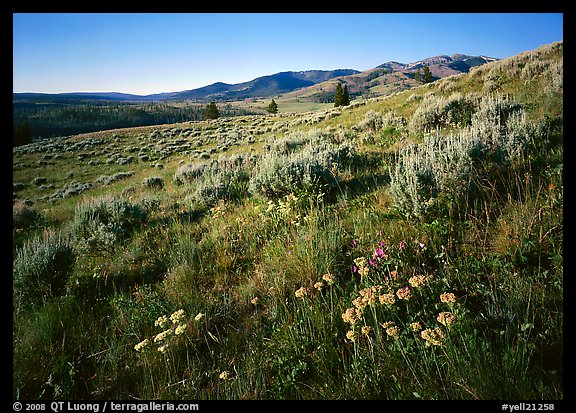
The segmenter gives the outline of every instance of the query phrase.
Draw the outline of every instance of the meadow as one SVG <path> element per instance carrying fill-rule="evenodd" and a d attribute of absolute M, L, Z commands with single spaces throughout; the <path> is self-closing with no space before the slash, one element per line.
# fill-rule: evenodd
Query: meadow
<path fill-rule="evenodd" d="M 386 97 L 352 102 L 351 106 L 296 113 L 245 116 L 105 131 L 45 140 L 13 148 L 13 395 L 14 399 L 502 399 L 563 400 L 563 42 L 559 42 Z"/>

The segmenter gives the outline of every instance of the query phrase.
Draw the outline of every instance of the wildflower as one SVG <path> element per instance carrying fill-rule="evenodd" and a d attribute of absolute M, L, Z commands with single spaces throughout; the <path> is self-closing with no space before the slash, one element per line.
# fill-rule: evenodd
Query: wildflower
<path fill-rule="evenodd" d="M 321 291 L 324 286 L 323 282 L 319 281 L 314 284 L 314 288 L 315 288 L 319 291 Z"/>
<path fill-rule="evenodd" d="M 363 314 L 361 310 L 353 307 L 349 308 L 342 314 L 342 318 L 345 323 L 348 323 L 353 325 L 361 318 L 362 318 Z"/>
<path fill-rule="evenodd" d="M 255 305 L 256 305 L 259 299 L 259 297 L 255 296 L 257 297 L 252 298 L 251 303 Z"/>
<path fill-rule="evenodd" d="M 387 256 L 381 247 L 380 247 L 376 249 L 373 255 L 373 259 L 374 258 L 378 257 L 386 259 Z"/>
<path fill-rule="evenodd" d="M 440 298 L 441 302 L 446 303 L 454 303 L 456 302 L 456 298 L 454 294 L 452 293 L 442 293 L 440 296 Z"/>
<path fill-rule="evenodd" d="M 411 286 L 415 288 L 416 288 L 423 285 L 425 283 L 426 277 L 422 275 L 418 276 L 415 276 L 411 277 L 408 281 Z"/>
<path fill-rule="evenodd" d="M 403 241 L 401 241 L 400 244 L 401 249 L 404 251 L 406 250 L 407 246 L 407 244 Z"/>
<path fill-rule="evenodd" d="M 446 338 L 443 332 L 437 327 L 436 328 L 423 330 L 421 333 L 421 337 L 426 341 L 427 346 L 433 345 L 440 346 L 445 339 Z"/>
<path fill-rule="evenodd" d="M 400 299 L 405 300 L 409 300 L 411 297 L 411 291 L 409 287 L 407 286 L 403 288 L 399 288 L 396 293 L 397 297 Z"/>
<path fill-rule="evenodd" d="M 372 329 L 372 327 L 368 326 L 363 326 L 361 329 L 361 333 L 366 336 L 368 336 L 370 333 Z"/>
<path fill-rule="evenodd" d="M 174 332 L 175 335 L 179 335 L 182 334 L 187 326 L 187 324 L 182 324 L 177 326 Z"/>
<path fill-rule="evenodd" d="M 397 270 L 394 270 L 390 272 L 390 277 L 392 278 L 396 277 L 398 273 L 397 274 Z"/>
<path fill-rule="evenodd" d="M 204 316 L 204 314 L 200 312 L 201 313 L 199 313 L 195 316 L 194 320 L 197 321 L 201 320 Z"/>
<path fill-rule="evenodd" d="M 322 276 L 322 279 L 328 283 L 328 285 L 332 285 L 334 282 L 334 278 L 333 274 L 329 273 L 327 273 Z"/>
<path fill-rule="evenodd" d="M 456 320 L 456 316 L 452 313 L 448 312 L 442 312 L 438 314 L 437 319 L 438 322 L 446 326 L 450 325 L 451 324 Z"/>
<path fill-rule="evenodd" d="M 162 341 L 168 337 L 172 332 L 173 331 L 172 329 L 168 329 L 156 335 L 154 339 L 154 343 Z"/>
<path fill-rule="evenodd" d="M 390 327 L 394 326 L 394 322 L 392 321 L 387 321 L 389 322 L 382 323 L 381 326 L 385 329 L 389 328 Z"/>
<path fill-rule="evenodd" d="M 363 297 L 358 297 L 353 300 L 352 299 L 352 303 L 357 309 L 361 310 L 368 304 L 364 301 Z"/>
<path fill-rule="evenodd" d="M 168 317 L 165 315 L 160 317 L 156 320 L 154 325 L 157 327 L 164 328 L 167 326 L 168 322 Z"/>
<path fill-rule="evenodd" d="M 159 347 L 158 348 L 157 350 L 162 353 L 164 353 L 168 346 L 167 344 Z"/>
<path fill-rule="evenodd" d="M 356 247 L 357 245 L 357 240 L 354 239 L 352 242 L 353 246 Z"/>
<path fill-rule="evenodd" d="M 353 330 L 349 330 L 346 334 L 346 338 L 353 342 L 355 341 L 356 337 L 355 332 Z"/>
<path fill-rule="evenodd" d="M 149 344 L 149 340 L 147 339 L 146 339 L 141 342 L 136 344 L 134 347 L 135 350 L 139 352 L 145 347 Z"/>
<path fill-rule="evenodd" d="M 399 336 L 399 332 L 400 330 L 398 326 L 392 326 L 385 329 L 388 336 L 395 338 L 398 338 Z"/>
<path fill-rule="evenodd" d="M 185 310 L 181 309 L 175 312 L 170 316 L 170 320 L 171 320 L 173 324 L 179 324 L 179 323 L 184 316 L 184 311 Z"/>
<path fill-rule="evenodd" d="M 360 290 L 360 296 L 365 306 L 366 305 L 372 305 L 375 303 L 376 299 L 376 292 L 377 288 L 375 287 L 369 287 L 364 289 Z"/>
<path fill-rule="evenodd" d="M 410 324 L 412 331 L 417 332 L 423 329 L 420 323 L 418 322 L 414 322 Z"/>
<path fill-rule="evenodd" d="M 297 298 L 301 298 L 307 295 L 308 295 L 308 291 L 306 287 L 302 287 L 295 291 L 295 295 Z"/>
<path fill-rule="evenodd" d="M 229 379 L 230 376 L 228 371 L 224 371 L 220 373 L 219 378 L 223 380 L 225 380 Z"/>
<path fill-rule="evenodd" d="M 379 300 L 381 304 L 391 305 L 395 303 L 395 297 L 393 293 L 387 293 L 379 296 Z"/>

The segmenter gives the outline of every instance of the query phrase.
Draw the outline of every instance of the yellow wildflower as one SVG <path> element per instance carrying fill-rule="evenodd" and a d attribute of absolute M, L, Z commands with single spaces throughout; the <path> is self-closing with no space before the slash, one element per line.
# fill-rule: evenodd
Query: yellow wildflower
<path fill-rule="evenodd" d="M 321 291 L 324 286 L 323 282 L 319 281 L 314 284 L 314 288 L 315 288 L 319 291 Z"/>
<path fill-rule="evenodd" d="M 174 332 L 175 335 L 179 335 L 183 333 L 187 326 L 187 324 L 182 324 L 177 326 Z"/>
<path fill-rule="evenodd" d="M 438 322 L 446 326 L 450 325 L 451 324 L 456 320 L 456 316 L 453 313 L 449 312 L 442 312 L 438 314 L 437 319 Z"/>
<path fill-rule="evenodd" d="M 408 300 L 411 298 L 411 291 L 409 287 L 407 285 L 406 287 L 400 288 L 397 290 L 396 294 L 399 299 Z"/>
<path fill-rule="evenodd" d="M 167 343 L 166 345 L 160 346 L 157 350 L 162 353 L 164 353 L 168 346 Z"/>
<path fill-rule="evenodd" d="M 301 298 L 307 295 L 308 295 L 308 291 L 306 287 L 302 287 L 295 291 L 295 295 L 297 298 Z"/>
<path fill-rule="evenodd" d="M 361 329 L 361 333 L 366 336 L 368 336 L 370 333 L 372 329 L 372 327 L 368 326 L 363 326 Z"/>
<path fill-rule="evenodd" d="M 145 347 L 149 344 L 149 340 L 147 339 L 146 339 L 141 342 L 136 344 L 134 347 L 135 350 L 139 352 Z"/>
<path fill-rule="evenodd" d="M 384 304 L 391 305 L 395 303 L 395 297 L 393 293 L 387 293 L 379 296 L 379 300 L 381 304 Z"/>
<path fill-rule="evenodd" d="M 333 274 L 329 273 L 327 273 L 322 276 L 322 279 L 328 283 L 328 285 L 332 285 L 334 282 L 334 278 Z"/>
<path fill-rule="evenodd" d="M 165 328 L 168 323 L 168 317 L 165 315 L 163 315 L 156 320 L 154 325 L 157 327 L 164 328 Z"/>
<path fill-rule="evenodd" d="M 399 336 L 399 332 L 400 330 L 398 326 L 391 326 L 386 329 L 387 336 L 388 335 L 394 338 L 398 338 Z"/>
<path fill-rule="evenodd" d="M 408 281 L 410 285 L 414 288 L 416 288 L 423 285 L 425 283 L 426 279 L 426 277 L 422 275 L 418 276 L 415 276 L 411 277 Z"/>
<path fill-rule="evenodd" d="M 442 344 L 446 337 L 442 331 L 437 326 L 436 328 L 423 330 L 421 333 L 421 337 L 426 341 L 426 346 L 434 345 L 438 346 L 442 345 Z"/>
<path fill-rule="evenodd" d="M 197 321 L 201 320 L 203 318 L 204 314 L 200 312 L 201 313 L 199 313 L 195 316 L 194 320 Z"/>
<path fill-rule="evenodd" d="M 342 318 L 344 322 L 352 324 L 352 325 L 356 323 L 363 315 L 361 310 L 353 307 L 350 307 L 352 308 L 348 308 L 342 315 Z"/>
<path fill-rule="evenodd" d="M 390 327 L 394 326 L 394 321 L 387 321 L 389 322 L 382 323 L 381 326 L 385 329 L 389 328 Z"/>
<path fill-rule="evenodd" d="M 168 337 L 172 332 L 173 331 L 172 329 L 168 329 L 156 335 L 154 339 L 154 343 L 162 341 Z"/>
<path fill-rule="evenodd" d="M 184 316 L 184 311 L 185 310 L 181 309 L 175 312 L 170 316 L 170 320 L 171 320 L 173 324 L 179 324 L 179 323 L 182 319 Z"/>
<path fill-rule="evenodd" d="M 225 380 L 229 379 L 230 375 L 228 371 L 224 371 L 220 373 L 219 378 L 223 380 Z"/>
<path fill-rule="evenodd" d="M 441 302 L 446 303 L 454 303 L 456 302 L 456 298 L 454 294 L 452 293 L 442 293 L 440 296 L 440 298 Z"/>
<path fill-rule="evenodd" d="M 418 322 L 414 322 L 410 324 L 412 331 L 417 332 L 423 329 L 420 323 Z"/>
<path fill-rule="evenodd" d="M 355 341 L 356 337 L 355 332 L 353 330 L 349 330 L 346 334 L 346 338 L 353 342 Z"/>
<path fill-rule="evenodd" d="M 259 299 L 259 297 L 254 297 L 251 301 L 252 304 L 256 305 Z"/>
<path fill-rule="evenodd" d="M 376 299 L 376 293 L 377 287 L 370 287 L 360 290 L 360 292 L 359 292 L 362 299 L 366 305 L 372 305 L 375 303 Z"/>

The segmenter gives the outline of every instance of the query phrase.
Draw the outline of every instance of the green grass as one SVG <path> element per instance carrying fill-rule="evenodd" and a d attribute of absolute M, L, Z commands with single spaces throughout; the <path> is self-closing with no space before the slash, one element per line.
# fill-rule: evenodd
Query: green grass
<path fill-rule="evenodd" d="M 533 54 L 547 66 L 541 74 L 516 69 L 519 59 L 500 63 L 501 91 L 522 105 L 530 122 L 541 123 L 546 131 L 530 141 L 521 157 L 510 161 L 488 156 L 475 162 L 470 192 L 442 192 L 421 218 L 405 214 L 389 182 L 401 149 L 412 143 L 425 144 L 422 134 L 400 126 L 369 130 L 363 124 L 369 111 L 410 119 L 422 101 L 409 96 L 430 93 L 447 97 L 456 92 L 482 95 L 491 66 L 443 84 L 439 82 L 343 109 L 284 116 L 250 116 L 212 121 L 113 131 L 71 138 L 53 152 L 41 143 L 33 154 L 14 150 L 14 208 L 13 251 L 31 258 L 19 260 L 15 277 L 31 281 L 31 292 L 19 284 L 13 309 L 13 398 L 32 399 L 563 399 L 563 123 L 561 90 L 551 94 L 550 71 L 558 71 L 559 49 L 551 46 Z M 297 170 L 315 155 L 304 143 L 319 137 L 356 148 L 353 163 L 330 167 L 331 185 L 299 185 L 290 193 L 264 195 L 249 191 L 260 157 L 276 151 L 286 157 L 309 151 Z M 240 177 L 220 193 L 204 173 L 181 185 L 173 179 L 181 163 L 202 163 L 215 174 Z M 62 264 L 41 251 L 51 251 L 54 235 L 67 237 L 73 259 Z M 61 271 L 62 280 L 45 279 L 56 287 L 45 293 L 33 277 L 50 267 Z M 93 184 L 80 193 L 50 200 L 48 196 L 73 181 Z M 110 217 L 90 212 L 89 203 L 99 199 L 115 204 Z M 129 171 L 134 174 L 105 185 L 97 178 Z M 461 131 L 461 126 L 439 125 L 441 137 Z M 91 137 L 103 138 L 104 144 L 72 146 Z M 32 183 L 36 177 L 45 177 L 52 190 Z M 160 177 L 163 187 L 145 185 L 149 177 Z M 120 166 L 114 159 L 135 156 L 132 163 Z M 183 309 L 182 319 L 162 321 Z M 200 194 L 215 195 L 209 203 Z M 90 154 L 77 162 L 80 153 Z"/>

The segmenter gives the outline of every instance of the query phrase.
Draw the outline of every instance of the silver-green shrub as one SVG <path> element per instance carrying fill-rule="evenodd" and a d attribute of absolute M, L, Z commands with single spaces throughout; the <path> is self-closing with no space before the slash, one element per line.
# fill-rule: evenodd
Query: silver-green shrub
<path fill-rule="evenodd" d="M 524 111 L 519 103 L 496 97 L 484 97 L 480 103 L 479 108 L 471 117 L 471 125 L 455 133 L 443 136 L 438 133 L 425 136 L 422 145 L 413 145 L 400 151 L 395 168 L 390 171 L 391 193 L 398 209 L 407 215 L 419 218 L 424 218 L 437 208 L 440 197 L 456 202 L 464 196 L 470 195 L 475 183 L 480 182 L 483 177 L 479 175 L 483 169 L 478 167 L 479 162 L 490 161 L 497 167 L 508 168 L 526 152 L 531 141 L 544 135 L 544 126 L 527 121 Z"/>
<path fill-rule="evenodd" d="M 279 197 L 298 191 L 310 192 L 324 191 L 337 185 L 335 173 L 338 168 L 350 165 L 355 153 L 355 149 L 351 144 L 336 142 L 333 135 L 324 130 L 313 129 L 306 134 L 300 136 L 300 140 L 297 145 L 279 146 L 283 150 L 271 150 L 262 156 L 254 170 L 250 183 L 250 191 L 272 198 Z"/>
<path fill-rule="evenodd" d="M 118 245 L 129 237 L 132 232 L 146 222 L 148 215 L 146 209 L 139 204 L 130 202 L 120 197 L 110 196 L 89 199 L 77 205 L 72 223 L 73 234 L 76 238 L 78 247 L 93 251 L 108 252 L 113 252 Z"/>
<path fill-rule="evenodd" d="M 73 269 L 75 258 L 73 241 L 68 237 L 51 231 L 30 240 L 17 250 L 13 262 L 13 284 L 15 305 L 19 306 L 26 303 L 41 304 L 47 299 L 63 294 L 68 279 Z"/>
<path fill-rule="evenodd" d="M 152 177 L 147 177 L 143 179 L 142 184 L 145 188 L 154 189 L 162 189 L 164 186 L 164 182 L 162 178 L 158 176 L 150 176 Z"/>
<path fill-rule="evenodd" d="M 429 132 L 446 126 L 459 127 L 466 126 L 470 124 L 472 114 L 476 108 L 476 99 L 470 95 L 465 95 L 457 92 L 447 97 L 431 95 L 424 98 L 424 99 L 412 115 L 408 124 L 409 130 L 414 133 Z"/>
<path fill-rule="evenodd" d="M 198 163 L 187 164 L 189 163 L 180 165 L 175 174 L 173 178 L 173 182 L 178 185 L 188 184 L 193 182 L 202 175 L 206 167 L 205 163 L 196 162 Z"/>

